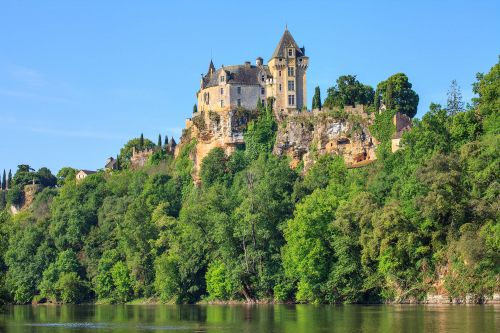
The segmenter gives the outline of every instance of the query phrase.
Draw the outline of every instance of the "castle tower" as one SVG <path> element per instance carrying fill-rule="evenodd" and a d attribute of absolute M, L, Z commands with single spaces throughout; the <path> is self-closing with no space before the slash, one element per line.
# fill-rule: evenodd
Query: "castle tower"
<path fill-rule="evenodd" d="M 274 108 L 278 114 L 286 114 L 297 110 L 301 110 L 307 104 L 306 83 L 306 73 L 308 66 L 309 58 L 305 56 L 305 47 L 300 48 L 289 31 L 286 28 L 271 58 L 267 64 L 273 78 L 272 84 L 267 88 L 271 90 L 267 95 L 275 97 Z"/>

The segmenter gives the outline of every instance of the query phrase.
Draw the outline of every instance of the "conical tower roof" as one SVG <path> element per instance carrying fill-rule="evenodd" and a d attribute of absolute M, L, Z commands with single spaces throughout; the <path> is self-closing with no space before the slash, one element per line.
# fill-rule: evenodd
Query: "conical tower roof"
<path fill-rule="evenodd" d="M 211 59 L 207 73 L 209 75 L 210 75 L 215 72 L 215 67 L 212 60 Z"/>
<path fill-rule="evenodd" d="M 285 57 L 286 53 L 286 48 L 290 47 L 294 47 L 296 51 L 296 55 L 297 57 L 302 56 L 304 56 L 304 50 L 300 48 L 289 31 L 286 28 L 273 54 L 271 58 L 276 58 Z"/>

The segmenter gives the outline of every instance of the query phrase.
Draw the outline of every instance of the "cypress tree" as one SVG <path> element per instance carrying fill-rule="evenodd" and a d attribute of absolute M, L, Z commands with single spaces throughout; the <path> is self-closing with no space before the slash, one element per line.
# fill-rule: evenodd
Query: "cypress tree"
<path fill-rule="evenodd" d="M 193 107 L 193 114 L 198 112 L 197 105 L 198 104 L 194 104 Z"/>
<path fill-rule="evenodd" d="M 164 140 L 164 146 L 166 147 L 168 144 L 168 137 L 169 136 L 165 135 Z"/>
<path fill-rule="evenodd" d="M 116 170 L 120 170 L 120 162 L 118 154 L 116 157 L 116 164 L 115 166 Z"/>
<path fill-rule="evenodd" d="M 321 99 L 320 88 L 318 85 L 315 89 L 315 92 L 312 101 L 312 109 L 317 109 L 321 110 L 322 106 Z"/>
<path fill-rule="evenodd" d="M 142 150 L 144 146 L 144 138 L 143 133 L 141 133 L 140 140 L 140 150 Z"/>
<path fill-rule="evenodd" d="M 12 185 L 12 173 L 10 168 L 9 170 L 8 177 L 6 187 L 6 189 L 10 189 Z"/>
<path fill-rule="evenodd" d="M 1 189 L 4 190 L 6 189 L 6 172 L 4 168 L 3 173 L 2 181 L 0 182 L 1 186 Z"/>
<path fill-rule="evenodd" d="M 158 141 L 157 145 L 159 149 L 160 148 L 161 150 L 162 145 L 162 141 L 161 134 L 159 134 L 158 137 Z"/>

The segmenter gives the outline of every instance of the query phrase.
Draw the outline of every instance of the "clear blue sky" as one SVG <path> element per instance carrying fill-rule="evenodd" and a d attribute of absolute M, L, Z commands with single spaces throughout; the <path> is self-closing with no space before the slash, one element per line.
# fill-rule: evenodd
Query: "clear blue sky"
<path fill-rule="evenodd" d="M 374 86 L 396 72 L 406 72 L 420 97 L 418 117 L 425 113 L 431 101 L 444 103 L 451 79 L 457 79 L 466 100 L 472 98 L 470 88 L 477 72 L 485 72 L 496 63 L 500 52 L 500 1 L 296 1 L 288 1 L 285 7 L 281 1 L 220 1 L 175 1 L 175 5 L 167 1 L 0 1 L 0 168 L 15 169 L 18 164 L 29 164 L 37 169 L 45 165 L 55 173 L 63 166 L 90 169 L 101 168 L 107 156 L 115 156 L 126 141 L 143 133 L 156 142 L 158 133 L 179 136 L 186 118 L 190 117 L 201 74 L 206 71 L 212 53 L 215 66 L 235 64 L 261 56 L 267 61 L 279 40 L 286 24 L 300 46 L 305 45 L 310 61 L 308 75 L 309 105 L 315 85 L 320 85 L 324 99 L 328 87 L 342 74 L 355 74 L 361 82 Z"/>

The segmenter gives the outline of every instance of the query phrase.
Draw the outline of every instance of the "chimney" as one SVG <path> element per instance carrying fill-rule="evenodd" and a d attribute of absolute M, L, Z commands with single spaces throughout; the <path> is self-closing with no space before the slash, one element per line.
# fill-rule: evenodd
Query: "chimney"
<path fill-rule="evenodd" d="M 249 61 L 245 61 L 245 66 L 246 68 L 250 68 L 251 66 L 251 62 Z"/>
<path fill-rule="evenodd" d="M 263 62 L 263 59 L 261 57 L 257 57 L 256 60 L 256 66 L 262 66 Z"/>

